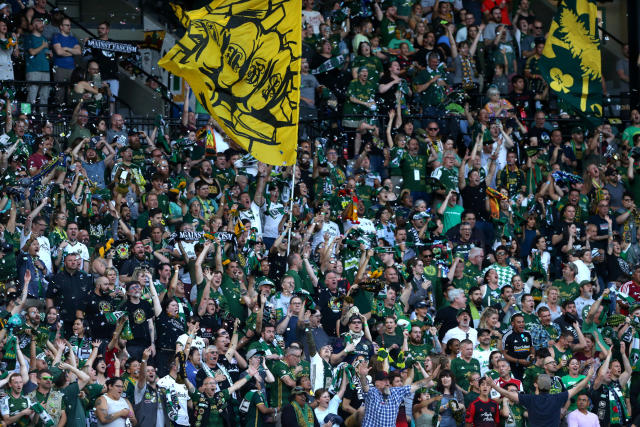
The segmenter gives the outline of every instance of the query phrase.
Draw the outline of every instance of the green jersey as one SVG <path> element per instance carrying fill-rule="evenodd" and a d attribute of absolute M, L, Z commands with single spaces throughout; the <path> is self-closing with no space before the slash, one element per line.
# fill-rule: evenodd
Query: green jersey
<path fill-rule="evenodd" d="M 457 357 L 451 361 L 451 370 L 455 378 L 457 384 L 459 384 L 464 390 L 468 390 L 470 385 L 469 378 L 471 373 L 476 372 L 479 374 L 481 373 L 479 360 L 472 358 L 468 362 L 461 358 Z"/>
<path fill-rule="evenodd" d="M 375 101 L 377 90 L 377 86 L 368 81 L 363 84 L 358 79 L 354 79 L 349 84 L 347 90 L 347 101 L 344 106 L 344 114 L 346 119 L 351 120 L 359 120 L 359 117 L 348 117 L 351 115 L 364 115 L 373 111 L 366 106 L 349 101 L 351 97 L 363 102 L 371 102 Z"/>
<path fill-rule="evenodd" d="M 377 56 L 372 55 L 368 57 L 362 56 L 357 56 L 354 60 L 352 64 L 352 68 L 359 70 L 360 67 L 365 67 L 368 71 L 368 82 L 373 84 L 378 85 L 380 75 L 383 71 L 383 67 L 382 62 Z"/>
<path fill-rule="evenodd" d="M 413 191 L 427 191 L 425 180 L 427 171 L 427 166 L 428 160 L 426 156 L 418 154 L 414 156 L 406 152 L 400 164 L 403 178 L 403 187 Z"/>
<path fill-rule="evenodd" d="M 221 288 L 223 291 L 223 301 L 221 301 L 221 308 L 223 307 L 236 317 L 242 320 L 246 319 L 247 315 L 247 311 L 245 306 L 242 302 L 242 289 L 239 283 L 224 273 Z"/>
<path fill-rule="evenodd" d="M 438 84 L 437 80 L 427 87 L 424 91 L 417 93 L 418 102 L 422 107 L 435 106 L 439 106 L 441 107 L 445 97 L 445 87 Z M 428 67 L 417 74 L 414 80 L 414 86 L 422 85 L 432 80 L 435 76 L 439 75 L 441 80 L 445 80 L 447 75 L 445 67 L 443 63 L 441 63 L 433 70 Z"/>
<path fill-rule="evenodd" d="M 564 351 L 562 351 L 555 346 L 553 346 L 554 358 L 558 365 L 559 370 L 555 373 L 560 376 L 564 375 L 568 375 L 569 371 L 568 370 L 568 363 L 571 358 L 573 354 L 570 348 L 568 348 Z M 561 367 L 561 362 L 564 360 L 567 364 L 563 367 Z"/>
<path fill-rule="evenodd" d="M 254 389 L 246 393 L 240 405 L 239 410 L 243 417 L 243 425 L 247 427 L 260 427 L 264 425 L 264 417 L 259 410 L 259 405 L 266 405 L 266 397 L 264 392 Z"/>
<path fill-rule="evenodd" d="M 292 389 L 288 385 L 284 383 L 283 378 L 288 377 L 295 382 L 295 376 L 292 369 L 288 365 L 283 362 L 278 360 L 273 364 L 273 368 L 271 370 L 276 379 L 273 383 L 269 384 L 269 399 L 270 407 L 281 407 L 289 403 L 289 398 Z"/>
<path fill-rule="evenodd" d="M 427 340 L 427 343 L 418 345 L 412 344 L 408 344 L 409 353 L 413 359 L 421 364 L 424 362 L 429 355 L 433 346 L 430 344 L 430 340 Z"/>
<path fill-rule="evenodd" d="M 564 386 L 568 391 L 572 388 L 586 376 L 582 375 L 579 375 L 575 378 L 568 375 L 564 375 L 561 379 Z M 571 399 L 571 402 L 567 412 L 571 412 L 577 408 L 576 401 L 575 397 Z"/>
<path fill-rule="evenodd" d="M 437 179 L 445 188 L 448 192 L 450 190 L 459 191 L 458 186 L 459 182 L 458 178 L 458 170 L 453 167 L 447 169 L 443 166 L 441 166 L 432 171 L 431 177 Z"/>
<path fill-rule="evenodd" d="M 26 409 L 31 407 L 34 403 L 27 397 L 21 395 L 16 398 L 11 392 L 0 400 L 0 415 L 5 416 L 13 416 Z M 30 425 L 30 416 L 22 416 L 14 423 L 9 426 L 19 426 L 21 427 Z"/>
<path fill-rule="evenodd" d="M 558 287 L 559 291 L 559 304 L 566 300 L 570 300 L 574 299 L 579 291 L 579 284 L 575 282 L 567 283 L 562 279 L 558 279 L 553 282 L 553 286 Z"/>

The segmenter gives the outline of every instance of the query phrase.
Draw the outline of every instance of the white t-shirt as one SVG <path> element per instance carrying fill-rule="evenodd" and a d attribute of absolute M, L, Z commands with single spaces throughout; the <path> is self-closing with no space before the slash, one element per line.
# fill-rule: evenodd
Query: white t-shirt
<path fill-rule="evenodd" d="M 461 341 L 467 338 L 472 341 L 474 348 L 477 344 L 477 332 L 474 328 L 470 328 L 467 332 L 464 331 L 458 327 L 456 327 L 447 331 L 441 343 L 446 345 L 446 343 L 450 340 L 455 338 Z"/>
<path fill-rule="evenodd" d="M 589 412 L 586 415 L 582 413 L 577 409 L 568 414 L 567 419 L 568 427 L 600 427 L 600 423 L 595 413 Z"/>
<path fill-rule="evenodd" d="M 302 14 L 303 22 L 312 27 L 314 34 L 319 34 L 319 28 L 323 21 L 322 14 L 318 11 L 313 10 L 311 11 L 302 10 Z"/>
<path fill-rule="evenodd" d="M 105 401 L 107 402 L 107 410 L 109 415 L 112 415 L 124 409 L 129 409 L 128 403 L 126 399 L 121 397 L 117 400 L 112 399 L 106 394 L 104 394 Z M 118 417 L 118 418 L 109 423 L 103 424 L 98 419 L 98 426 L 103 427 L 126 427 L 125 419 Z"/>
<path fill-rule="evenodd" d="M 335 237 L 341 235 L 340 230 L 337 224 L 331 221 L 328 221 L 323 223 L 322 229 L 314 234 L 312 242 L 312 250 L 315 250 L 318 246 L 318 245 L 324 241 L 324 235 L 329 233 L 330 237 Z"/>
<path fill-rule="evenodd" d="M 491 347 L 490 346 L 489 350 L 484 350 L 478 346 L 475 346 L 473 352 L 472 357 L 478 360 L 480 364 L 481 374 L 483 377 L 489 370 L 489 364 L 490 354 L 494 351 L 498 349 Z"/>
<path fill-rule="evenodd" d="M 82 261 L 81 262 L 80 269 L 85 270 L 84 266 L 86 261 L 87 263 L 90 259 L 88 248 L 81 242 L 78 241 L 74 244 L 69 243 L 64 249 L 64 254 L 75 253 L 79 254 Z"/>
<path fill-rule="evenodd" d="M 201 337 L 196 336 L 192 341 L 191 346 L 194 347 L 198 349 L 202 356 L 202 352 L 206 346 L 205 342 L 204 341 Z M 186 343 L 188 339 L 188 334 L 182 334 L 182 335 L 178 337 L 177 342 L 181 345 L 183 349 L 186 347 Z"/>
<path fill-rule="evenodd" d="M 175 421 L 177 424 L 184 425 L 189 425 L 189 416 L 187 404 L 189 399 L 189 394 L 186 385 L 177 383 L 169 374 L 158 381 L 158 386 L 167 390 L 171 393 L 176 395 L 178 399 L 178 415 Z"/>
<path fill-rule="evenodd" d="M 317 419 L 320 425 L 324 425 L 324 420 L 327 415 L 332 414 L 336 414 L 337 416 L 339 406 L 342 400 L 337 394 L 330 400 L 327 410 L 323 410 L 319 407 L 315 407 L 314 411 Z M 331 427 L 339 427 L 335 422 Z"/>
<path fill-rule="evenodd" d="M 52 249 L 49 240 L 46 236 L 41 236 L 37 238 L 40 248 L 39 247 L 38 257 L 43 263 L 47 269 L 47 271 L 50 275 L 53 271 L 51 253 Z M 23 247 L 26 242 L 31 236 L 31 231 L 26 235 L 21 232 L 20 246 Z"/>
<path fill-rule="evenodd" d="M 263 217 L 262 222 L 264 226 L 263 236 L 269 238 L 277 238 L 279 235 L 278 227 L 285 214 L 284 206 L 279 202 L 272 202 L 268 199 L 261 208 L 261 210 Z"/>
<path fill-rule="evenodd" d="M 261 236 L 262 232 L 262 225 L 260 212 L 261 210 L 259 206 L 255 202 L 251 201 L 250 209 L 244 210 L 239 211 L 239 218 L 242 220 L 248 219 L 251 223 L 251 227 L 257 230 L 256 234 Z"/>

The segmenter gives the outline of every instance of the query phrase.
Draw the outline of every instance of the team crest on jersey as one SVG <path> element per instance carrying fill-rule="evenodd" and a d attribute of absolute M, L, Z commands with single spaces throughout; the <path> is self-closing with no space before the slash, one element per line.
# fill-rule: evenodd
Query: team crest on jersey
<path fill-rule="evenodd" d="M 112 307 L 109 301 L 100 301 L 98 305 L 99 309 L 100 309 L 101 313 L 108 313 L 112 312 Z"/>
<path fill-rule="evenodd" d="M 141 324 L 146 320 L 146 316 L 145 315 L 144 310 L 143 310 L 139 308 L 135 310 L 133 314 L 133 319 L 135 324 Z"/>

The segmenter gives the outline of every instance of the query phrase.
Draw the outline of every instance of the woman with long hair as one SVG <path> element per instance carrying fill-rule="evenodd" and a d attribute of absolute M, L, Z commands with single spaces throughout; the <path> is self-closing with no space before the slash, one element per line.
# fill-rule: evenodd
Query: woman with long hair
<path fill-rule="evenodd" d="M 25 242 L 22 248 L 18 262 L 18 280 L 22 286 L 28 287 L 28 297 L 36 299 L 44 299 L 47 291 L 47 285 L 45 278 L 47 271 L 46 267 L 39 257 L 40 244 L 34 235 Z"/>
<path fill-rule="evenodd" d="M 479 322 L 478 329 L 486 329 L 490 331 L 491 339 L 491 346 L 498 348 L 502 348 L 502 335 L 500 331 L 500 318 L 499 313 L 497 309 L 493 307 L 487 307 L 482 313 Z"/>
<path fill-rule="evenodd" d="M 66 213 L 62 212 L 58 212 L 53 215 L 53 218 L 51 230 L 48 236 L 51 248 L 57 248 L 63 241 L 67 240 L 66 226 L 67 224 L 67 217 Z"/>
<path fill-rule="evenodd" d="M 19 52 L 17 44 L 18 41 L 15 33 L 10 35 L 8 33 L 8 27 L 6 21 L 0 21 L 0 81 L 9 80 L 14 80 L 13 57 L 18 56 Z"/>
<path fill-rule="evenodd" d="M 462 392 L 457 388 L 454 376 L 450 370 L 444 370 L 439 374 L 436 389 L 442 396 L 439 406 L 437 410 L 440 416 L 440 427 L 457 427 L 462 426 L 464 415 L 464 398 Z M 459 417 L 462 412 L 462 419 Z"/>
<path fill-rule="evenodd" d="M 413 418 L 415 423 L 415 427 L 433 427 L 433 418 L 435 413 L 429 406 L 433 403 L 442 399 L 443 395 L 439 394 L 431 395 L 426 388 L 422 388 L 417 390 L 414 396 L 413 403 Z"/>
<path fill-rule="evenodd" d="M 187 375 L 187 377 L 192 384 L 195 384 L 196 379 L 196 375 L 199 369 L 201 369 L 202 362 L 201 357 L 200 350 L 195 347 L 190 347 L 188 358 L 186 362 L 185 368 Z"/>
<path fill-rule="evenodd" d="M 359 43 L 357 54 L 353 61 L 351 70 L 353 79 L 357 79 L 360 66 L 368 69 L 368 81 L 377 85 L 384 72 L 382 61 L 379 58 L 372 54 L 370 42 L 364 41 Z"/>
<path fill-rule="evenodd" d="M 107 366 L 103 356 L 98 356 L 93 363 L 93 368 L 95 372 L 95 382 L 99 384 L 104 385 L 107 379 L 106 373 L 107 369 Z"/>
<path fill-rule="evenodd" d="M 91 334 L 88 322 L 84 319 L 76 318 L 73 323 L 72 328 L 73 335 L 68 340 L 71 345 L 71 348 L 78 360 L 88 360 L 92 351 L 92 345 Z"/>

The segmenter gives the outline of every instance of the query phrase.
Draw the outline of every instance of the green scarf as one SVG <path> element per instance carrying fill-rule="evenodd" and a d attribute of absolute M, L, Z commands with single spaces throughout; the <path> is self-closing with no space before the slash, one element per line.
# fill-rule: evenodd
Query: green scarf
<path fill-rule="evenodd" d="M 626 407 L 625 400 L 621 393 L 618 393 L 619 388 L 608 385 L 603 385 L 607 388 L 609 399 L 609 404 L 610 424 L 621 424 L 625 425 L 627 421 L 628 417 L 628 412 Z"/>
<path fill-rule="evenodd" d="M 294 409 L 299 426 L 308 427 L 314 427 L 314 415 L 309 405 L 305 405 L 302 409 L 296 401 L 292 401 L 292 406 Z"/>
<path fill-rule="evenodd" d="M 33 409 L 35 413 L 39 414 L 40 421 L 47 427 L 53 426 L 55 424 L 54 421 L 51 416 L 47 413 L 45 409 L 41 404 L 36 401 L 31 407 L 31 409 Z"/>

